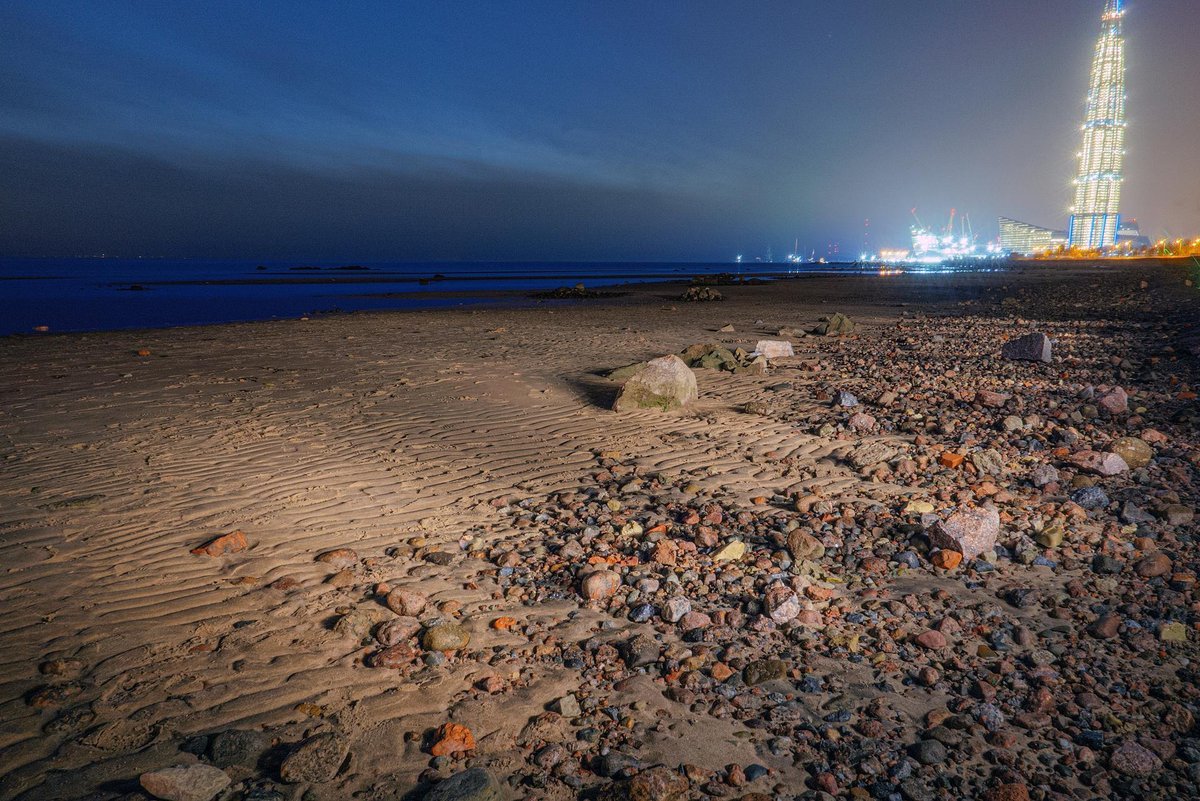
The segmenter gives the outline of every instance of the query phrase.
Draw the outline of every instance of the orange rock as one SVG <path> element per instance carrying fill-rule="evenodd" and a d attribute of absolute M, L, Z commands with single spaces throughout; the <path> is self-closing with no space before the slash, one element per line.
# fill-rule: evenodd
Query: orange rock
<path fill-rule="evenodd" d="M 448 756 L 474 750 L 476 746 L 475 738 L 470 730 L 462 725 L 448 722 L 439 727 L 435 741 L 430 750 L 432 756 Z"/>
<path fill-rule="evenodd" d="M 938 456 L 939 463 L 946 467 L 954 469 L 960 467 L 964 460 L 964 455 L 952 452 L 944 452 Z"/>
<path fill-rule="evenodd" d="M 215 557 L 247 550 L 248 544 L 245 534 L 240 529 L 233 532 L 216 537 L 203 545 L 192 550 L 191 553 L 195 555 L 204 555 Z"/>
<path fill-rule="evenodd" d="M 956 567 L 961 563 L 963 556 L 960 552 L 944 549 L 933 555 L 931 559 L 932 563 L 937 567 L 944 569 L 952 569 Z"/>
<path fill-rule="evenodd" d="M 1177 394 L 1177 399 L 1182 400 L 1194 400 L 1198 397 L 1196 392 L 1190 391 L 1182 391 Z"/>
<path fill-rule="evenodd" d="M 721 662 L 717 662 L 712 667 L 710 671 L 711 677 L 717 681 L 722 682 L 734 675 L 734 671 L 728 666 Z"/>
<path fill-rule="evenodd" d="M 137 355 L 140 357 L 147 357 L 151 355 L 151 350 L 144 348 L 137 350 Z"/>
<path fill-rule="evenodd" d="M 517 622 L 515 618 L 506 616 L 502 616 L 492 621 L 490 625 L 493 629 L 502 631 L 511 629 Z"/>
<path fill-rule="evenodd" d="M 811 600 L 816 601 L 822 601 L 831 599 L 834 594 L 833 590 L 816 585 L 810 585 L 804 588 L 805 595 Z"/>
<path fill-rule="evenodd" d="M 647 530 L 647 534 L 661 533 L 665 533 L 668 531 L 668 527 L 665 523 L 661 523 L 654 526 Z"/>
<path fill-rule="evenodd" d="M 751 499 L 751 502 L 757 505 L 765 504 L 768 499 L 764 496 L 758 496 Z"/>

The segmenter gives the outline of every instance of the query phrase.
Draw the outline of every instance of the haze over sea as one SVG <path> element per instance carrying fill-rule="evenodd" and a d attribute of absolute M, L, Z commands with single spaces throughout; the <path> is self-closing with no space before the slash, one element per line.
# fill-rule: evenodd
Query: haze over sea
<path fill-rule="evenodd" d="M 0 258 L 0 335 L 29 332 L 42 325 L 56 332 L 165 327 L 286 318 L 325 313 L 370 310 L 430 308 L 488 303 L 530 303 L 529 293 L 583 282 L 589 289 L 628 283 L 686 280 L 696 275 L 730 273 L 746 276 L 774 276 L 782 273 L 877 272 L 877 267 L 850 264 L 608 263 L 445 263 L 342 263 L 80 258 L 66 259 Z"/>

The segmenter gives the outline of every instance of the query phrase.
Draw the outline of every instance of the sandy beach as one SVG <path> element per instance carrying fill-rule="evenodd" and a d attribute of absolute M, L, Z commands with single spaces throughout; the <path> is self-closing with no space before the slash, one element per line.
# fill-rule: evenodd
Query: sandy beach
<path fill-rule="evenodd" d="M 719 286 L 722 302 L 682 302 L 683 285 L 636 286 L 620 297 L 504 308 L 354 314 L 278 322 L 0 339 L 0 799 L 152 799 L 142 775 L 179 765 L 206 766 L 226 799 L 995 798 L 1194 797 L 1200 786 L 1200 740 L 1196 739 L 1196 465 L 1196 295 L 1187 269 L 1053 266 L 959 275 L 811 276 L 759 286 Z M 760 340 L 788 340 L 796 355 L 770 359 L 764 373 L 695 368 L 699 399 L 676 410 L 612 411 L 619 385 L 603 373 L 708 342 L 753 351 Z M 948 554 L 929 531 L 963 509 L 995 511 L 1001 526 L 981 554 Z M 1004 342 L 1041 331 L 1054 343 L 1051 363 L 1002 359 Z M 1123 470 L 1094 469 L 1086 453 L 1112 455 L 1123 437 L 1137 441 Z M 845 337 L 805 334 L 834 312 L 856 323 Z M 615 584 L 598 590 L 584 579 L 604 570 Z"/>

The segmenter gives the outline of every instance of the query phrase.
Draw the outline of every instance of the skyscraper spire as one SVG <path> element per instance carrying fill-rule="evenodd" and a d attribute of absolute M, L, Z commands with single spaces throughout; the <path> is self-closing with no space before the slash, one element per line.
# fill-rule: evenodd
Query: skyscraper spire
<path fill-rule="evenodd" d="M 1122 33 L 1123 0 L 1106 0 L 1100 37 L 1097 43 L 1091 73 L 1078 174 L 1075 180 L 1075 198 L 1070 225 L 1069 240 L 1071 247 L 1095 249 L 1115 245 L 1120 218 L 1119 208 L 1125 133 L 1125 80 L 1124 41 Z"/>

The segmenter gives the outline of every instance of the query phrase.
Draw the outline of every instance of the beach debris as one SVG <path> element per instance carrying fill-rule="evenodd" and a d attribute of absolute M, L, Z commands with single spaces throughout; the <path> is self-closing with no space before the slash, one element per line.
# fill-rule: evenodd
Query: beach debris
<path fill-rule="evenodd" d="M 812 334 L 820 336 L 845 336 L 851 334 L 855 331 L 856 325 L 851 319 L 842 313 L 838 312 L 831 315 L 820 317 L 817 325 L 811 330 Z"/>
<path fill-rule="evenodd" d="M 724 297 L 721 292 L 709 286 L 691 286 L 681 295 L 680 299 L 686 302 L 706 302 L 723 301 Z"/>
<path fill-rule="evenodd" d="M 191 550 L 192 555 L 202 555 L 212 557 L 218 557 L 243 551 L 249 547 L 245 533 L 239 529 L 229 533 L 215 537 L 204 544 Z"/>
<path fill-rule="evenodd" d="M 1048 363 L 1052 361 L 1052 346 L 1050 338 L 1045 333 L 1033 332 L 1008 341 L 1002 345 L 1001 354 L 1003 358 L 1011 360 L 1036 361 Z"/>
<path fill-rule="evenodd" d="M 232 783 L 230 778 L 222 769 L 204 764 L 191 764 L 172 767 L 143 773 L 139 778 L 139 782 L 143 789 L 155 798 L 165 801 L 210 801 Z"/>
<path fill-rule="evenodd" d="M 615 411 L 625 411 L 654 408 L 667 410 L 681 407 L 698 399 L 696 378 L 693 372 L 681 358 L 675 355 L 668 355 L 650 361 L 624 383 L 613 405 Z"/>

